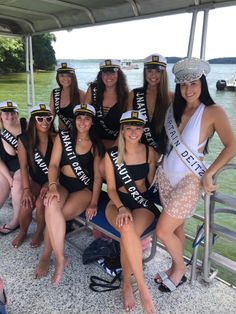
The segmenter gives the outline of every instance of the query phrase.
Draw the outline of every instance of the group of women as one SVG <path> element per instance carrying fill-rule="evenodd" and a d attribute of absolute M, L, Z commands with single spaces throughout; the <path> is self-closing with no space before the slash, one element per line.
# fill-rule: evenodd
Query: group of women
<path fill-rule="evenodd" d="M 0 186 L 5 188 L 0 200 L 2 205 L 10 193 L 14 211 L 12 220 L 1 228 L 0 232 L 5 234 L 14 230 L 20 225 L 20 232 L 11 244 L 17 248 L 25 239 L 32 217 L 32 209 L 36 208 L 36 229 L 31 242 L 32 247 L 38 246 L 42 239 L 44 230 L 44 249 L 34 275 L 38 279 L 47 274 L 52 250 L 56 257 L 56 265 L 52 283 L 58 285 L 68 261 L 64 254 L 64 240 L 66 229 L 66 221 L 71 220 L 85 210 L 87 219 L 92 219 L 97 212 L 102 182 L 105 178 L 110 200 L 106 209 L 106 216 L 110 224 L 120 232 L 121 261 L 123 272 L 123 303 L 126 311 L 132 311 L 136 305 L 131 283 L 131 275 L 135 276 L 143 308 L 146 313 L 156 313 L 152 297 L 145 282 L 142 263 L 141 235 L 154 219 L 158 219 L 156 230 L 158 238 L 163 242 L 172 258 L 172 264 L 166 271 L 157 273 L 154 279 L 162 292 L 173 291 L 186 280 L 186 269 L 183 258 L 184 242 L 184 221 L 193 213 L 202 187 L 206 193 L 213 193 L 217 189 L 213 182 L 213 175 L 236 155 L 236 139 L 226 115 L 222 108 L 214 103 L 209 93 L 206 78 L 210 68 L 208 62 L 194 58 L 187 58 L 176 63 L 173 69 L 176 85 L 175 93 L 169 92 L 165 58 L 157 53 L 144 59 L 144 81 L 142 87 L 129 92 L 125 76 L 117 60 L 105 60 L 100 63 L 100 70 L 95 81 L 90 85 L 86 94 L 78 88 L 74 69 L 63 62 L 57 72 L 57 80 L 59 87 L 52 91 L 49 107 L 43 104 L 33 107 L 27 129 L 23 131 L 19 122 L 17 105 L 11 102 L 4 102 L 0 105 L 2 126 L 1 137 Z M 202 161 L 208 145 L 208 140 L 216 131 L 223 144 L 223 149 L 209 168 Z M 149 188 L 153 184 L 159 191 L 163 212 L 159 211 L 149 196 Z M 56 114 L 59 119 L 57 135 L 53 130 L 53 120 Z M 8 141 L 11 136 L 16 143 L 15 147 Z"/>

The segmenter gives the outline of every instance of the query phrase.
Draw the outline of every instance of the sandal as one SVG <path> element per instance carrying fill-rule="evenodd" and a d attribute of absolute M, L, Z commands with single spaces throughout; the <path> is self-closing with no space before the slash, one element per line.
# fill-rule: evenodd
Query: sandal
<path fill-rule="evenodd" d="M 5 235 L 9 234 L 18 229 L 20 227 L 18 224 L 17 226 L 13 228 L 7 227 L 7 224 L 4 224 L 3 227 L 0 228 L 3 230 L 0 230 L 0 234 Z M 1 231 L 4 230 L 6 231 Z"/>
<path fill-rule="evenodd" d="M 175 285 L 169 278 L 168 276 L 161 284 L 158 288 L 161 292 L 172 292 L 178 288 L 176 287 L 178 287 L 187 281 L 187 277 L 184 275 L 183 275 L 179 283 L 180 284 Z"/>
<path fill-rule="evenodd" d="M 168 278 L 168 274 L 167 276 L 166 272 L 162 271 L 161 272 L 157 272 L 156 276 L 154 278 L 155 283 L 160 284 L 166 279 Z"/>

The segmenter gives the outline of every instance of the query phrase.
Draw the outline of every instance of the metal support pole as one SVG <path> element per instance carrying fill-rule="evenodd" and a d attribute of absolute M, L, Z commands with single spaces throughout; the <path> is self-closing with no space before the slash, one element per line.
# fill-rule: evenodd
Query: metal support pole
<path fill-rule="evenodd" d="M 25 58 L 26 74 L 26 88 L 27 96 L 26 94 L 27 98 L 27 104 L 29 107 L 31 102 L 30 93 L 30 80 L 29 63 L 29 36 L 26 36 L 25 39 L 25 48 L 26 46 L 25 54 Z"/>
<path fill-rule="evenodd" d="M 32 105 L 35 105 L 35 95 L 34 82 L 34 78 L 33 63 L 33 59 L 32 42 L 32 36 L 29 36 L 29 48 L 30 64 L 30 69 L 31 85 L 31 89 L 32 101 Z"/>
<path fill-rule="evenodd" d="M 194 11 L 192 15 L 191 29 L 190 30 L 189 41 L 188 48 L 187 57 L 191 57 L 192 56 L 193 46 L 195 34 L 196 25 L 197 17 L 197 13 L 199 12 L 195 11 Z"/>
<path fill-rule="evenodd" d="M 209 9 L 205 10 L 204 11 L 203 25 L 202 32 L 201 46 L 200 57 L 201 59 L 205 59 L 206 43 L 207 35 L 208 19 L 209 13 Z"/>

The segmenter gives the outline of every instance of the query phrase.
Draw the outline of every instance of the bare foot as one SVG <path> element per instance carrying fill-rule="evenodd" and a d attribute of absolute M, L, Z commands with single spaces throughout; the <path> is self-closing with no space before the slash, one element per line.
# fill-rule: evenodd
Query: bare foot
<path fill-rule="evenodd" d="M 143 309 L 145 313 L 150 314 L 156 314 L 156 312 L 152 299 L 152 297 L 147 287 L 147 286 L 141 291 L 140 292 L 140 296 Z"/>
<path fill-rule="evenodd" d="M 47 276 L 49 268 L 50 261 L 50 257 L 51 256 L 47 257 L 42 256 L 40 259 L 39 264 L 38 264 L 34 273 L 34 277 L 35 279 L 39 279 L 43 277 Z"/>
<path fill-rule="evenodd" d="M 13 247 L 16 248 L 17 248 L 22 244 L 26 237 L 26 233 L 22 233 L 20 232 L 17 236 L 12 242 Z"/>
<path fill-rule="evenodd" d="M 35 248 L 39 247 L 43 240 L 43 234 L 34 233 L 33 237 L 30 243 L 31 248 Z"/>
<path fill-rule="evenodd" d="M 123 288 L 123 298 L 124 308 L 126 312 L 129 312 L 134 310 L 136 303 L 135 305 L 135 300 L 132 289 L 132 287 L 129 283 L 129 285 L 124 285 Z"/>
<path fill-rule="evenodd" d="M 69 263 L 67 258 L 65 258 L 61 259 L 62 260 L 56 262 L 56 267 L 55 272 L 52 278 L 52 285 L 56 286 L 57 285 L 58 285 L 61 279 L 64 269 L 68 264 Z"/>

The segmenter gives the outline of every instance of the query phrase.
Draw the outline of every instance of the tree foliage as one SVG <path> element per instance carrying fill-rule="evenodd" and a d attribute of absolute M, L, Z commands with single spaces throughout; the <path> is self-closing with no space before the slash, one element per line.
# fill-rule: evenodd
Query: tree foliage
<path fill-rule="evenodd" d="M 10 38 L 4 37 L 0 37 L 0 72 L 20 72 L 25 70 L 25 44 L 24 40 L 20 39 Z M 54 69 L 56 63 L 55 52 L 52 46 L 52 42 L 57 40 L 54 34 L 46 33 L 45 34 L 33 36 L 32 39 L 33 52 L 34 66 L 35 69 L 50 70 Z"/>

